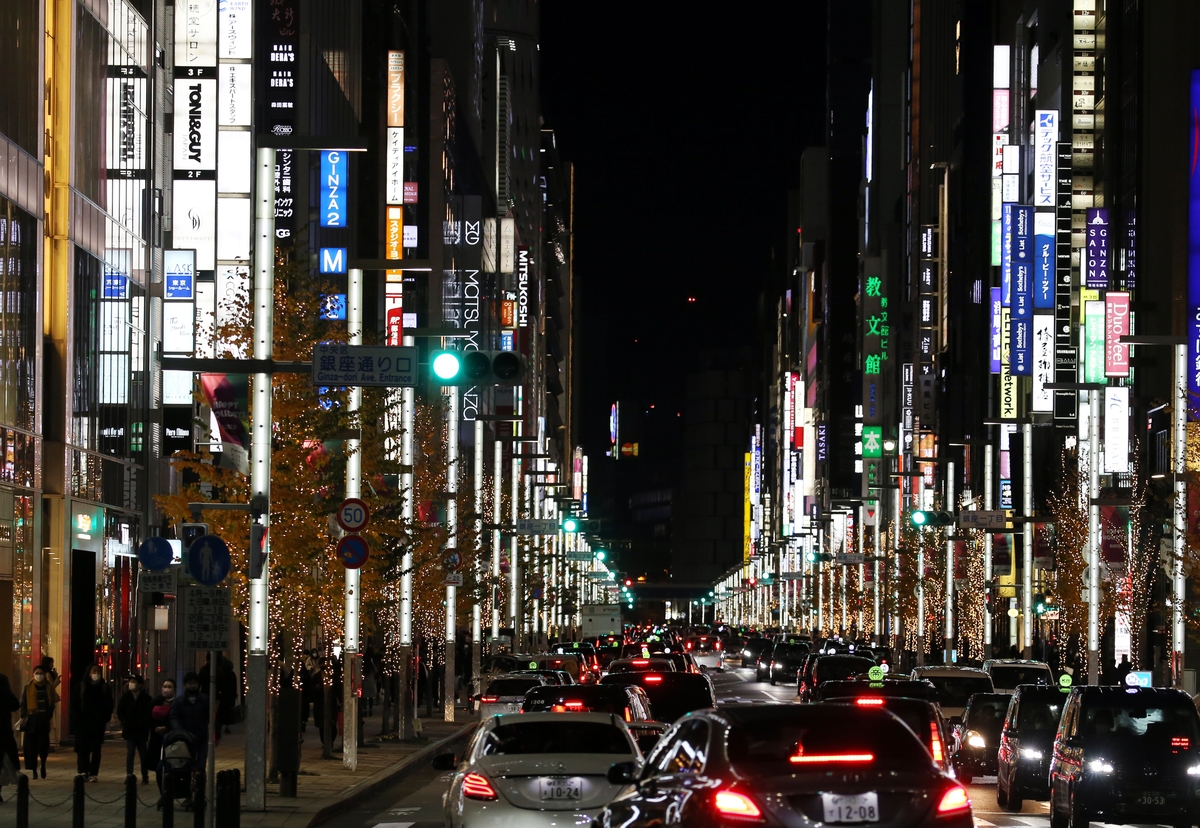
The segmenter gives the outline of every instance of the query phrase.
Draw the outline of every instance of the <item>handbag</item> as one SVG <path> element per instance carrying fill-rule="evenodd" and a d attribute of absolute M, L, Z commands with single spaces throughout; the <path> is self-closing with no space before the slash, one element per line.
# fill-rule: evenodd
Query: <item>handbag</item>
<path fill-rule="evenodd" d="M 28 723 L 28 716 L 21 716 L 14 726 L 14 732 L 19 733 L 23 732 L 27 729 Z"/>

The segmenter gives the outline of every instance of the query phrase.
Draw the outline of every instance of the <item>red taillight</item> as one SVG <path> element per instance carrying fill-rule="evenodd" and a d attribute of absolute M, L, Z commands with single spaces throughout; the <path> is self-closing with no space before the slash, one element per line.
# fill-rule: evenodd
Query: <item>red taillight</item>
<path fill-rule="evenodd" d="M 692 642 L 686 642 L 686 646 L 685 644 L 687 650 L 692 650 L 693 646 Z"/>
<path fill-rule="evenodd" d="M 931 752 L 935 761 L 941 763 L 944 759 L 943 747 L 938 726 L 936 722 L 930 722 L 931 738 Z"/>
<path fill-rule="evenodd" d="M 938 806 L 937 811 L 938 815 L 944 815 L 957 813 L 970 808 L 970 801 L 966 790 L 961 786 L 955 786 L 947 791 L 943 796 Z"/>
<path fill-rule="evenodd" d="M 721 648 L 721 642 L 718 640 L 715 644 L 715 649 L 719 651 Z"/>
<path fill-rule="evenodd" d="M 633 659 L 631 664 L 642 666 L 647 665 L 650 661 L 647 659 Z"/>
<path fill-rule="evenodd" d="M 715 807 L 718 813 L 727 816 L 733 816 L 749 818 L 761 818 L 762 812 L 749 797 L 735 791 L 724 790 L 718 792 L 715 796 Z"/>
<path fill-rule="evenodd" d="M 863 706 L 882 706 L 884 702 L 883 698 L 867 697 L 861 697 L 856 699 L 856 704 Z"/>
<path fill-rule="evenodd" d="M 568 701 L 565 703 L 565 707 L 570 710 L 582 710 L 584 707 L 584 703 L 581 701 Z"/>
<path fill-rule="evenodd" d="M 1189 749 L 1190 745 L 1190 739 L 1186 737 L 1172 737 L 1170 744 L 1172 748 L 1176 748 Z"/>
<path fill-rule="evenodd" d="M 492 801 L 499 799 L 497 794 L 487 778 L 477 773 L 469 773 L 463 778 L 462 787 L 462 793 L 464 797 L 477 800 Z"/>
<path fill-rule="evenodd" d="M 868 763 L 873 761 L 874 757 L 872 753 L 854 754 L 800 754 L 789 756 L 789 762 L 796 764 L 841 763 Z"/>
<path fill-rule="evenodd" d="M 481 703 L 496 703 L 500 700 L 498 696 L 489 696 L 485 695 L 478 698 Z"/>
<path fill-rule="evenodd" d="M 654 675 L 652 674 L 644 676 L 644 680 L 648 683 L 659 683 L 663 680 L 661 675 Z"/>

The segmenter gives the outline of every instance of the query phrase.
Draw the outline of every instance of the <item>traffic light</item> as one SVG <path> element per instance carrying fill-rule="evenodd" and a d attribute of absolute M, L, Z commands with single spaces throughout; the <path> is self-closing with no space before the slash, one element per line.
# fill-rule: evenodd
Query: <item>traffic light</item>
<path fill-rule="evenodd" d="M 209 534 L 209 525 L 205 523 L 183 523 L 179 532 L 179 536 L 183 549 L 187 550 L 192 543 L 205 535 Z"/>
<path fill-rule="evenodd" d="M 578 517 L 568 515 L 563 517 L 560 522 L 560 529 L 565 533 L 572 534 L 577 533 L 581 530 L 582 522 Z"/>
<path fill-rule="evenodd" d="M 811 551 L 807 553 L 806 557 L 809 562 L 828 562 L 834 560 L 835 557 L 832 553 Z"/>
<path fill-rule="evenodd" d="M 607 553 L 603 549 L 599 549 L 595 551 L 594 557 L 596 561 L 600 562 L 604 562 L 607 558 Z"/>
<path fill-rule="evenodd" d="M 443 385 L 458 385 L 464 381 L 463 354 L 456 351 L 443 350 L 432 352 L 429 363 L 433 379 Z"/>
<path fill-rule="evenodd" d="M 521 384 L 525 380 L 526 366 L 525 359 L 521 354 L 511 351 L 488 351 L 478 350 L 468 351 L 440 350 L 432 353 L 429 362 L 432 379 L 440 385 L 495 386 L 509 386 Z"/>
<path fill-rule="evenodd" d="M 1045 593 L 1035 593 L 1033 597 L 1034 611 L 1037 616 L 1042 616 L 1054 609 L 1050 604 Z"/>
<path fill-rule="evenodd" d="M 260 523 L 254 521 L 250 528 L 249 561 L 249 578 L 253 580 L 261 578 L 264 570 L 266 559 L 266 540 L 268 528 Z"/>
<path fill-rule="evenodd" d="M 632 579 L 627 578 L 624 582 L 625 587 L 631 587 L 633 583 Z"/>
<path fill-rule="evenodd" d="M 948 526 L 955 524 L 955 519 L 953 513 L 942 511 L 927 511 L 917 510 L 912 512 L 911 517 L 911 522 L 914 527 L 921 528 Z"/>

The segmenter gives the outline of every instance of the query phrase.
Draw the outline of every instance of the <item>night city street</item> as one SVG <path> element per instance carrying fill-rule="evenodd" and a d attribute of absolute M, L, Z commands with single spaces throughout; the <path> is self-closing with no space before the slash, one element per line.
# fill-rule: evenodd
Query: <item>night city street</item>
<path fill-rule="evenodd" d="M 655 828 L 667 826 L 806 828 L 1086 828 L 1090 825 L 1200 826 L 1200 0 L 775 0 L 754 4 L 561 0 L 0 0 L 0 607 L 0 754 L 0 828 Z"/>

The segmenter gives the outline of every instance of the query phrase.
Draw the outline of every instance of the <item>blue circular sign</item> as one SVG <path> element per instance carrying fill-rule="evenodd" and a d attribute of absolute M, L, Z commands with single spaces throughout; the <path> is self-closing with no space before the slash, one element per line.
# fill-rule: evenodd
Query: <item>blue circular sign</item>
<path fill-rule="evenodd" d="M 357 569 L 362 567 L 369 557 L 369 548 L 367 542 L 361 535 L 346 535 L 338 542 L 337 553 L 344 566 L 349 569 Z"/>
<path fill-rule="evenodd" d="M 147 539 L 140 545 L 138 553 L 138 560 L 145 568 L 155 571 L 167 570 L 173 562 L 173 551 L 169 542 L 166 538 L 155 536 Z"/>
<path fill-rule="evenodd" d="M 211 534 L 200 537 L 189 546 L 187 556 L 187 567 L 189 572 L 201 585 L 213 586 L 224 580 L 231 568 L 231 557 L 228 547 L 220 537 Z"/>

